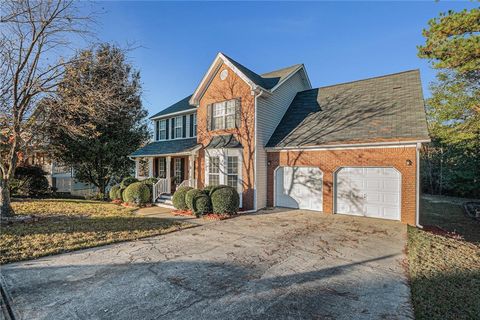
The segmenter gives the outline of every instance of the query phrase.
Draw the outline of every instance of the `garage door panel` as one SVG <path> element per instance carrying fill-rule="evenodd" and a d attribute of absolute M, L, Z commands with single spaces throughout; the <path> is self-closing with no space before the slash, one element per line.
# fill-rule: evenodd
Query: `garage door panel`
<path fill-rule="evenodd" d="M 340 169 L 335 176 L 336 187 L 335 198 L 336 213 L 340 213 L 366 216 L 371 217 L 400 220 L 400 188 L 401 178 L 399 172 L 392 168 L 376 167 L 361 168 L 349 167 Z"/>
<path fill-rule="evenodd" d="M 323 195 L 323 175 L 320 169 L 315 167 L 282 167 L 277 170 L 275 179 L 276 181 L 276 189 L 275 194 L 277 206 L 322 211 L 323 209 L 323 203 L 322 199 Z"/>

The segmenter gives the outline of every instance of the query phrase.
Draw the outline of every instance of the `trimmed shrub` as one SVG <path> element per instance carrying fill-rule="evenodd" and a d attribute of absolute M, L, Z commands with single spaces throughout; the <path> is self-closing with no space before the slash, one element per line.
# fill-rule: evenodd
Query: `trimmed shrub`
<path fill-rule="evenodd" d="M 201 194 L 206 194 L 205 192 L 199 189 L 194 189 L 192 188 L 186 193 L 185 200 L 186 205 L 188 209 L 193 211 L 193 202 L 195 197 Z"/>
<path fill-rule="evenodd" d="M 14 177 L 11 182 L 11 192 L 15 194 L 27 196 L 39 196 L 47 193 L 49 188 L 49 184 L 47 178 L 45 177 L 46 173 L 40 167 L 36 166 L 21 166 L 16 168 L 15 172 Z"/>
<path fill-rule="evenodd" d="M 205 186 L 203 189 L 203 190 L 206 194 L 210 196 L 212 190 L 218 186 L 212 185 L 208 185 L 210 186 Z"/>
<path fill-rule="evenodd" d="M 121 199 L 121 195 L 120 193 L 119 195 L 120 187 L 119 185 L 115 185 L 111 187 L 109 191 L 109 196 L 111 200 L 114 200 Z M 120 197 L 118 196 L 120 195 Z"/>
<path fill-rule="evenodd" d="M 143 183 L 148 186 L 151 194 L 153 194 L 153 185 L 158 182 L 158 179 L 154 177 L 153 177 L 140 181 Z"/>
<path fill-rule="evenodd" d="M 198 217 L 204 214 L 212 212 L 212 207 L 210 198 L 207 194 L 203 193 L 198 195 L 193 199 L 193 208 L 192 210 L 197 217 Z"/>
<path fill-rule="evenodd" d="M 131 204 L 142 205 L 151 202 L 151 195 L 148 186 L 141 182 L 134 182 L 125 189 L 123 193 L 123 201 Z"/>
<path fill-rule="evenodd" d="M 186 203 L 186 194 L 194 188 L 192 188 L 188 186 L 182 186 L 176 190 L 172 198 L 172 202 L 174 207 L 179 210 L 186 210 L 189 208 L 188 207 Z"/>
<path fill-rule="evenodd" d="M 222 214 L 234 214 L 238 212 L 239 208 L 239 203 L 240 201 L 238 193 L 236 189 L 228 186 L 224 186 L 224 187 L 217 189 L 212 190 L 211 194 L 211 198 L 213 213 Z"/>
<path fill-rule="evenodd" d="M 210 197 L 202 190 L 197 189 L 193 189 L 188 191 L 186 195 L 186 202 L 188 207 L 197 217 L 205 213 L 211 212 L 211 204 Z"/>
<path fill-rule="evenodd" d="M 137 180 L 139 179 L 137 179 L 133 177 L 128 177 L 124 178 L 120 184 L 121 188 L 125 189 L 126 188 L 131 184 L 139 181 Z"/>
<path fill-rule="evenodd" d="M 209 190 L 209 195 L 211 198 L 211 196 L 214 192 L 223 188 L 228 187 L 227 185 L 217 185 L 215 186 L 207 186 L 207 187 Z"/>

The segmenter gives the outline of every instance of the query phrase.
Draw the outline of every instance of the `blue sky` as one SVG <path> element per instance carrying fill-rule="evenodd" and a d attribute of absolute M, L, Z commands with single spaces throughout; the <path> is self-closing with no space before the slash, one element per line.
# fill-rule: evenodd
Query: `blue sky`
<path fill-rule="evenodd" d="M 93 5 L 104 13 L 98 17 L 97 37 L 99 41 L 112 42 L 124 47 L 131 43 L 139 47 L 129 53 L 129 60 L 141 73 L 144 91 L 143 103 L 151 115 L 192 93 L 218 52 L 223 52 L 257 73 L 261 73 L 298 63 L 304 63 L 313 86 L 316 87 L 419 68 L 421 72 L 425 95 L 428 96 L 428 83 L 434 79 L 435 71 L 430 68 L 428 62 L 417 58 L 416 46 L 423 43 L 422 29 L 427 26 L 428 20 L 449 9 L 459 10 L 479 5 L 471 2 L 247 2 L 120 2 L 97 2 Z"/>

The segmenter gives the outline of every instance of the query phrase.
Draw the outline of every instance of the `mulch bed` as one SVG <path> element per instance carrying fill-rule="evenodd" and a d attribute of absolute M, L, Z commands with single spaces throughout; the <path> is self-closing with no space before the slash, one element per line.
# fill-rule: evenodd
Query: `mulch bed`
<path fill-rule="evenodd" d="M 203 215 L 202 216 L 203 219 L 212 220 L 223 220 L 235 217 L 241 215 L 241 211 L 239 213 L 234 215 L 228 214 L 220 214 L 210 213 Z M 195 215 L 192 211 L 188 210 L 173 210 L 172 213 L 176 216 L 182 216 L 195 217 Z"/>
<path fill-rule="evenodd" d="M 219 214 L 211 213 L 202 216 L 203 219 L 212 220 L 223 220 L 228 219 L 234 217 L 239 215 L 237 214 L 238 215 L 223 214 Z"/>
<path fill-rule="evenodd" d="M 173 210 L 172 213 L 176 216 L 195 216 L 192 211 L 186 210 Z"/>

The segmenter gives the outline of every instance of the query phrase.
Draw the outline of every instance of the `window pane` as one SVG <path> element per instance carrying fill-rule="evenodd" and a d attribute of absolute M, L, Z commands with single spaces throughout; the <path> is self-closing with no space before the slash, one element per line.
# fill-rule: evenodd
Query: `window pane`
<path fill-rule="evenodd" d="M 210 157 L 209 162 L 209 173 L 218 174 L 219 172 L 219 158 L 217 157 Z"/>
<path fill-rule="evenodd" d="M 159 133 L 159 139 L 161 140 L 165 140 L 166 138 L 166 129 L 161 130 L 163 129 L 161 129 Z"/>
<path fill-rule="evenodd" d="M 214 120 L 214 129 L 223 129 L 224 127 L 224 120 L 223 116 L 221 117 L 215 117 Z"/>
<path fill-rule="evenodd" d="M 227 129 L 236 127 L 235 126 L 235 115 L 230 115 L 226 116 L 226 124 L 225 128 Z"/>
<path fill-rule="evenodd" d="M 236 175 L 228 175 L 227 178 L 227 185 L 236 189 L 237 189 L 238 183 L 238 176 Z"/>
<path fill-rule="evenodd" d="M 166 120 L 161 120 L 160 123 L 160 129 L 163 130 L 161 129 L 166 129 Z"/>
<path fill-rule="evenodd" d="M 209 177 L 209 185 L 213 185 L 214 186 L 219 185 L 219 175 L 217 174 L 210 174 Z"/>
<path fill-rule="evenodd" d="M 182 136 L 182 128 L 176 128 L 175 135 L 176 138 L 181 138 Z"/>
<path fill-rule="evenodd" d="M 234 156 L 230 156 L 228 157 L 227 158 L 227 173 L 230 174 L 238 174 L 238 157 Z"/>
<path fill-rule="evenodd" d="M 235 104 L 236 100 L 234 99 L 232 100 L 227 101 L 226 115 L 227 114 L 235 114 Z"/>
<path fill-rule="evenodd" d="M 223 116 L 225 112 L 225 103 L 223 102 L 219 103 L 215 103 L 213 106 L 213 115 L 216 116 Z"/>

